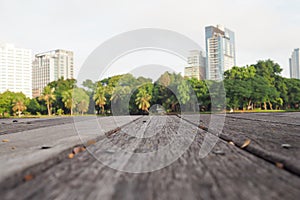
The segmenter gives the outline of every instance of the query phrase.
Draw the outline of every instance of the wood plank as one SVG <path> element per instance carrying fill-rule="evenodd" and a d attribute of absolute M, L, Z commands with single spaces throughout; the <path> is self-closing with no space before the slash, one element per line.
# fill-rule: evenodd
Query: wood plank
<path fill-rule="evenodd" d="M 4 182 L 0 183 L 0 191 L 2 199 L 14 199 L 18 197 L 22 199 L 99 199 L 297 199 L 300 194 L 300 181 L 299 177 L 277 167 L 247 152 L 220 140 L 209 155 L 202 160 L 198 155 L 206 132 L 174 116 L 149 117 L 146 121 L 146 136 L 153 136 L 146 139 L 140 139 L 132 138 L 132 133 L 136 130 L 138 135 L 143 132 L 145 120 L 141 119 L 135 122 L 136 126 L 125 126 L 118 132 L 100 141 L 90 147 L 97 157 L 110 156 L 110 152 L 101 151 L 105 145 L 110 146 L 114 144 L 120 147 L 132 147 L 133 152 L 147 152 L 156 150 L 158 144 L 167 145 L 181 128 L 195 135 L 195 140 L 185 153 L 176 161 L 163 169 L 152 172 L 137 174 L 123 172 L 112 169 L 100 163 L 86 151 L 77 155 L 72 159 L 64 159 L 41 172 L 37 166 L 21 173 L 24 175 L 29 173 L 35 177 L 31 180 L 26 182 L 19 182 L 14 185 L 8 185 Z M 129 166 L 133 163 L 128 159 L 121 161 L 125 166 Z M 123 157 L 126 158 L 126 152 Z"/>
<path fill-rule="evenodd" d="M 247 151 L 275 164 L 278 163 L 282 163 L 285 169 L 295 174 L 300 175 L 300 156 L 299 152 L 300 148 L 300 127 L 298 124 L 298 120 L 299 114 L 293 113 L 271 113 L 267 114 L 265 113 L 262 115 L 258 115 L 257 119 L 254 114 L 226 115 L 226 117 L 222 133 L 218 135 L 221 138 L 228 142 L 232 141 L 234 143 L 238 146 L 242 146 L 247 139 L 251 139 L 251 143 L 244 149 Z M 210 127 L 210 115 L 201 115 L 196 117 L 195 115 L 185 115 L 184 118 L 194 124 L 200 125 L 204 129 Z M 214 118 L 223 118 L 223 115 L 215 115 Z M 281 145 L 285 144 L 290 145 L 290 149 Z"/>

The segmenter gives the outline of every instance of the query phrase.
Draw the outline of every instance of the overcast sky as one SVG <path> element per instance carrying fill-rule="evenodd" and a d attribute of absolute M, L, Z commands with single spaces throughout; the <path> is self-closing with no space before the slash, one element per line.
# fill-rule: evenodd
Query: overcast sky
<path fill-rule="evenodd" d="M 237 65 L 241 66 L 254 63 L 258 60 L 271 58 L 280 64 L 284 70 L 284 76 L 289 76 L 288 60 L 294 48 L 300 48 L 300 0 L 209 0 L 204 1 L 196 0 L 83 0 L 0 0 L 0 41 L 14 44 L 18 47 L 33 49 L 33 53 L 37 53 L 60 48 L 74 51 L 76 70 L 77 71 L 91 52 L 99 45 L 111 37 L 127 31 L 142 28 L 159 28 L 172 30 L 190 37 L 204 48 L 204 28 L 208 25 L 221 24 L 235 32 L 236 38 Z M 132 60 L 125 58 L 115 65 L 111 73 L 124 72 L 120 69 L 126 64 L 133 65 Z M 180 66 L 184 64 L 174 59 L 173 65 Z M 147 61 L 139 64 L 153 64 L 148 58 Z"/>

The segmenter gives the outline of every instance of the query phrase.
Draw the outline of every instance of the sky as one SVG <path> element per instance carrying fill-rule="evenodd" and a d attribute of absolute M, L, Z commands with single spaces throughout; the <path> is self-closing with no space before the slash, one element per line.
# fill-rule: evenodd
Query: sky
<path fill-rule="evenodd" d="M 125 32 L 142 28 L 157 28 L 175 31 L 192 39 L 205 49 L 204 32 L 205 26 L 221 24 L 235 32 L 237 65 L 241 66 L 253 64 L 262 59 L 271 59 L 278 63 L 284 70 L 282 75 L 289 77 L 289 71 L 288 60 L 294 48 L 300 48 L 300 0 L 294 0 L 212 0 L 208 1 L 196 0 L 88 0 L 17 0 L 0 0 L 0 42 L 14 43 L 16 47 L 32 49 L 34 54 L 55 49 L 63 49 L 75 51 L 75 73 L 79 72 L 82 65 L 94 49 L 112 37 Z M 140 66 L 155 64 L 160 65 L 169 65 L 176 71 L 183 71 L 184 61 L 174 56 L 167 55 L 163 52 L 137 52 L 121 58 L 112 65 L 106 75 L 111 75 L 129 72 Z"/>

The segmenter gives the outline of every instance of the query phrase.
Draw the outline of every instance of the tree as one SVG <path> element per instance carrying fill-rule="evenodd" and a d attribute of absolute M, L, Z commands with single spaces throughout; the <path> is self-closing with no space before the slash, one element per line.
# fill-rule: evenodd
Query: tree
<path fill-rule="evenodd" d="M 22 112 L 27 109 L 26 108 L 26 107 L 24 103 L 24 99 L 23 99 L 19 97 L 20 98 L 18 98 L 13 101 L 14 103 L 12 109 L 15 113 L 17 110 L 18 117 L 20 117 Z"/>
<path fill-rule="evenodd" d="M 49 87 L 51 86 L 46 86 L 43 91 L 41 97 L 40 95 L 40 100 L 44 100 L 46 103 L 49 117 L 51 115 L 52 103 L 53 103 L 55 99 L 54 90 L 56 89 Z"/>
<path fill-rule="evenodd" d="M 38 102 L 36 98 L 33 98 L 32 100 L 31 98 L 26 106 L 27 107 L 27 111 L 31 113 L 32 114 L 38 114 L 36 113 L 41 111 L 41 107 Z"/>
<path fill-rule="evenodd" d="M 99 106 L 101 109 L 101 113 L 104 114 L 104 107 L 106 103 L 106 99 L 107 100 L 105 96 L 105 90 L 101 83 L 100 83 L 97 88 L 93 98 L 94 98 L 95 104 Z"/>
<path fill-rule="evenodd" d="M 62 92 L 62 101 L 63 101 L 66 108 L 70 110 L 70 115 L 73 115 L 73 91 L 74 90 L 70 89 L 69 90 Z"/>
<path fill-rule="evenodd" d="M 4 115 L 7 114 L 9 115 L 12 114 L 12 109 L 13 101 L 15 98 L 15 93 L 10 91 L 6 91 L 0 95 L 0 112 L 2 117 L 6 116 Z"/>
<path fill-rule="evenodd" d="M 139 106 L 137 107 L 143 111 L 149 112 L 148 111 L 148 109 L 150 106 L 151 95 L 148 94 L 146 89 L 144 88 L 140 88 L 138 91 L 137 96 L 135 101 L 137 106 Z"/>
<path fill-rule="evenodd" d="M 83 100 L 77 104 L 77 106 L 78 112 L 82 114 L 82 115 L 86 112 L 88 111 L 88 106 L 89 106 L 87 101 L 85 100 Z"/>
<path fill-rule="evenodd" d="M 89 105 L 89 97 L 86 92 L 83 88 L 74 88 L 73 93 L 73 105 L 77 112 L 81 113 L 83 116 L 83 113 L 87 112 Z"/>
<path fill-rule="evenodd" d="M 59 78 L 59 79 L 48 84 L 51 88 L 54 88 L 55 101 L 54 101 L 52 106 L 55 111 L 59 109 L 63 109 L 64 110 L 64 114 L 65 113 L 71 112 L 68 110 L 70 109 L 65 107 L 65 103 L 63 102 L 62 97 L 63 92 L 74 89 L 76 86 L 76 80 L 74 79 L 66 79 L 66 81 L 63 77 Z"/>

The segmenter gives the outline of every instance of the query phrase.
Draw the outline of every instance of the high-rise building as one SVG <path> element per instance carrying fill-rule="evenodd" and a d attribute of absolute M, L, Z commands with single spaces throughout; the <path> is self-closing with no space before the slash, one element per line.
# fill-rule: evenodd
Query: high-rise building
<path fill-rule="evenodd" d="M 62 50 L 58 49 L 59 50 L 55 50 L 35 55 L 35 59 L 32 65 L 32 96 L 37 97 L 41 95 L 43 89 L 47 84 L 60 78 L 69 79 L 73 78 L 74 74 L 73 52 L 71 51 Z"/>
<path fill-rule="evenodd" d="M 299 48 L 295 49 L 294 48 L 294 52 L 293 50 L 292 55 L 290 59 L 289 58 L 290 73 L 290 77 L 293 78 L 300 79 L 300 58 L 299 60 L 300 55 Z"/>
<path fill-rule="evenodd" d="M 188 61 L 188 65 L 189 66 L 185 67 L 184 74 L 186 77 L 193 78 L 195 78 L 199 80 L 204 79 L 205 79 L 205 65 L 206 63 L 205 58 L 202 51 L 196 50 L 192 50 L 189 52 Z"/>
<path fill-rule="evenodd" d="M 14 92 L 21 92 L 28 97 L 32 97 L 32 63 L 31 65 L 32 57 L 32 51 L 28 49 L 15 48 L 13 44 L 0 44 L 0 94 L 8 90 Z"/>
<path fill-rule="evenodd" d="M 235 46 L 235 37 L 234 32 L 219 25 L 217 27 L 211 26 L 205 27 L 206 43 L 206 57 L 207 61 L 206 66 L 206 78 L 212 80 L 223 80 L 223 73 L 227 70 L 231 69 L 232 67 L 236 65 Z"/>

